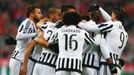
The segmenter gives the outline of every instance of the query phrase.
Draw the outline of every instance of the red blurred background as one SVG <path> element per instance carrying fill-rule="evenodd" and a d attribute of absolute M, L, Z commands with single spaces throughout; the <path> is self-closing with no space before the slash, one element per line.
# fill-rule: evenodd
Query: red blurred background
<path fill-rule="evenodd" d="M 15 46 L 5 44 L 5 40 L 9 35 L 15 38 L 17 30 L 17 29 L 19 25 L 25 18 L 25 10 L 28 5 L 36 3 L 37 4 L 41 7 L 42 13 L 44 13 L 46 9 L 47 9 L 52 6 L 59 7 L 63 4 L 67 3 L 70 4 L 74 5 L 79 13 L 82 15 L 86 15 L 89 6 L 95 3 L 98 3 L 100 5 L 110 14 L 110 9 L 113 7 L 123 7 L 125 10 L 127 14 L 125 26 L 126 31 L 127 30 L 129 37 L 127 44 L 127 45 L 124 50 L 121 58 L 125 60 L 126 64 L 123 68 L 123 72 L 122 75 L 134 75 L 134 32 L 134 0 L 0 0 L 0 66 L 1 68 L 3 64 L 3 60 L 4 62 L 6 61 L 7 63 L 4 64 L 6 64 L 7 68 L 7 72 L 9 72 L 8 65 L 8 63 L 11 54 L 12 54 L 12 50 L 13 52 Z M 1 75 L 2 75 L 1 72 L 2 72 L 0 67 L 0 74 Z M 9 73 L 6 74 L 9 75 Z"/>

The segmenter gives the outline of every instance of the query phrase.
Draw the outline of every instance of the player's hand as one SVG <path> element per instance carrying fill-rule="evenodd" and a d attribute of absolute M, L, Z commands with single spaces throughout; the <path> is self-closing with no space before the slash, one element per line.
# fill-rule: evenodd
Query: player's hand
<path fill-rule="evenodd" d="M 112 64 L 110 64 L 109 67 L 112 74 L 117 74 L 117 70 L 116 66 L 115 66 Z"/>
<path fill-rule="evenodd" d="M 96 4 L 94 4 L 90 6 L 88 10 L 88 11 L 92 11 L 90 12 L 95 11 L 99 10 L 100 6 Z"/>
<path fill-rule="evenodd" d="M 112 29 L 113 25 L 111 24 L 100 24 L 98 27 L 101 33 L 108 32 L 110 32 Z"/>
<path fill-rule="evenodd" d="M 58 43 L 54 44 L 50 44 L 49 43 L 48 48 L 57 53 L 59 53 L 59 48 Z"/>
<path fill-rule="evenodd" d="M 35 25 L 39 28 L 41 28 L 41 27 L 44 23 L 48 21 L 48 18 L 45 18 L 41 20 Z"/>
<path fill-rule="evenodd" d="M 99 10 L 100 6 L 97 4 L 93 4 L 94 8 L 94 9 Z"/>
<path fill-rule="evenodd" d="M 27 66 L 22 64 L 20 72 L 20 75 L 26 75 L 27 71 Z"/>
<path fill-rule="evenodd" d="M 121 67 L 123 67 L 125 63 L 126 62 L 122 59 L 119 59 L 119 63 Z"/>

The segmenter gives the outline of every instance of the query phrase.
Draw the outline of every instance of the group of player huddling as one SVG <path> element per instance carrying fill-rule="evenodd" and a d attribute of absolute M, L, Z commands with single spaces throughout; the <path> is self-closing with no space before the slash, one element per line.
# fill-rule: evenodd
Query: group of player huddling
<path fill-rule="evenodd" d="M 35 5 L 32 5 L 27 8 L 26 13 L 27 18 L 22 22 L 18 29 L 18 31 L 16 37 L 17 42 L 15 50 L 14 50 L 10 60 L 9 67 L 10 65 L 10 75 L 121 75 L 121 69 L 123 62 L 121 62 L 120 57 L 125 46 L 128 38 L 128 35 L 123 26 L 124 22 L 124 18 L 125 13 L 123 9 L 121 8 L 113 8 L 111 16 L 99 6 L 97 5 L 92 5 L 89 9 L 89 17 L 84 18 L 81 17 L 76 11 L 75 7 L 71 5 L 65 4 L 66 5 L 62 5 L 60 9 L 58 8 L 52 7 L 47 10 L 45 19 L 42 15 L 41 11 L 39 7 Z M 100 23 L 100 16 L 102 16 L 105 21 L 104 23 Z M 89 18 L 89 20 L 85 19 Z"/>

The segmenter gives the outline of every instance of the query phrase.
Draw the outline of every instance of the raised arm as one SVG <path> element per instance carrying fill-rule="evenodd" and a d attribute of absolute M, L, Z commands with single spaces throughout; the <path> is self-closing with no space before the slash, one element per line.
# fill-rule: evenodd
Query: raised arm
<path fill-rule="evenodd" d="M 99 9 L 104 20 L 107 21 L 111 21 L 111 17 L 105 10 L 100 7 L 99 8 Z"/>

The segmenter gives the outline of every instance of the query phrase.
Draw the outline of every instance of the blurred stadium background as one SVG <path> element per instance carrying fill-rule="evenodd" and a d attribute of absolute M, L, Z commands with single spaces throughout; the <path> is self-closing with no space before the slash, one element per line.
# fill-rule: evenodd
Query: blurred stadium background
<path fill-rule="evenodd" d="M 25 19 L 25 10 L 28 5 L 36 3 L 37 4 L 41 7 L 42 13 L 44 13 L 46 9 L 47 9 L 52 6 L 60 7 L 61 5 L 66 3 L 71 4 L 73 4 L 76 8 L 79 13 L 83 15 L 86 14 L 87 14 L 88 6 L 94 3 L 99 3 L 106 11 L 110 12 L 110 10 L 111 8 L 116 6 L 119 7 L 119 6 L 124 8 L 127 13 L 126 23 L 125 24 L 125 28 L 127 31 L 129 35 L 129 37 L 127 45 L 123 53 L 121 58 L 125 60 L 126 63 L 124 67 L 123 68 L 122 75 L 134 75 L 134 32 L 134 0 L 0 0 L 0 75 L 10 75 L 9 70 L 8 64 L 11 53 L 12 55 L 12 50 L 13 52 L 15 46 L 11 45 L 6 45 L 5 43 L 5 39 L 7 39 L 9 35 L 15 38 L 17 30 L 17 28 L 21 22 L 21 21 Z"/>

